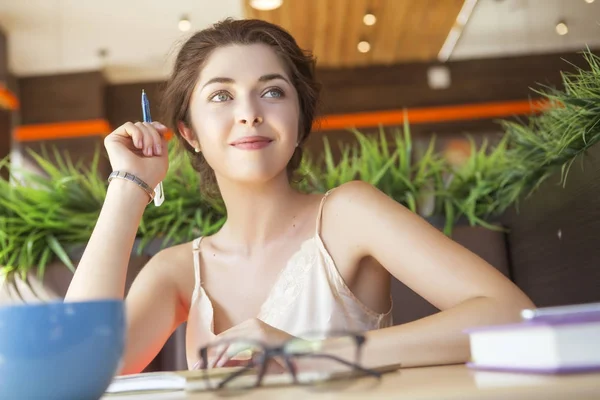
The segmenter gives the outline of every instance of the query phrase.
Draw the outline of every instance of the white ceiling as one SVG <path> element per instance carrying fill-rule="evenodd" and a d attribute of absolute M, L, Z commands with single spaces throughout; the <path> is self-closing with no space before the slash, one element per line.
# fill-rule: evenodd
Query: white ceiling
<path fill-rule="evenodd" d="M 596 0 L 590 5 L 583 0 L 479 0 L 452 55 L 451 59 L 477 58 L 513 54 L 553 52 L 582 50 L 587 45 L 592 48 L 600 46 L 600 0 Z M 564 36 L 557 35 L 555 27 L 560 20 L 565 20 L 569 28 L 569 33 Z"/>
<path fill-rule="evenodd" d="M 192 22 L 192 30 L 203 28 L 216 21 L 229 16 L 242 18 L 242 0 L 45 0 L 0 0 L 0 25 L 8 33 L 9 45 L 9 69 L 18 76 L 49 74 L 71 71 L 97 69 L 105 65 L 108 78 L 112 81 L 134 81 L 159 79 L 165 76 L 168 72 L 174 49 L 188 35 L 178 31 L 178 21 L 183 14 L 187 14 Z M 98 55 L 98 49 L 107 49 L 108 54 L 104 61 Z"/>
<path fill-rule="evenodd" d="M 188 14 L 192 23 L 192 30 L 199 29 L 225 17 L 241 18 L 243 14 L 242 0 L 0 0 L 0 25 L 9 36 L 9 68 L 15 75 L 24 76 L 60 73 L 103 68 L 110 82 L 127 82 L 163 79 L 168 73 L 174 52 L 187 35 L 178 30 L 177 23 L 182 14 Z M 591 48 L 600 46 L 600 0 L 588 5 L 584 0 L 479 0 L 451 58 L 456 59 L 474 58 L 514 54 L 583 49 L 587 43 Z M 554 29 L 559 19 L 565 19 L 571 31 L 565 36 L 558 36 Z M 108 55 L 102 60 L 98 55 L 99 49 L 107 49 Z"/>

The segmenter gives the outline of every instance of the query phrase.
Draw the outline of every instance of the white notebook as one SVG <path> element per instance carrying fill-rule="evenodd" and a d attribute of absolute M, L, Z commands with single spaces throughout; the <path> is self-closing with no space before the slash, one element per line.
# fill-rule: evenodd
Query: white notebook
<path fill-rule="evenodd" d="M 165 392 L 188 391 L 200 391 L 207 390 L 207 380 L 204 371 L 199 370 L 181 371 L 152 372 L 119 376 L 114 378 L 111 384 L 106 390 L 106 394 L 145 394 Z M 262 384 L 268 386 L 288 385 L 294 383 L 290 373 L 270 374 L 264 376 Z M 216 368 L 208 371 L 211 386 L 215 387 L 220 380 L 239 369 L 241 367 L 232 367 L 228 368 Z M 329 379 L 332 374 L 321 372 L 306 371 L 299 374 L 299 378 L 303 381 L 321 381 Z M 247 384 L 252 385 L 256 379 L 255 373 L 250 370 L 246 375 L 236 378 L 236 384 Z"/>
<path fill-rule="evenodd" d="M 119 393 L 145 391 L 171 391 L 184 390 L 186 386 L 186 377 L 176 372 L 151 372 L 145 373 L 126 375 L 115 377 L 106 391 L 108 393 Z"/>

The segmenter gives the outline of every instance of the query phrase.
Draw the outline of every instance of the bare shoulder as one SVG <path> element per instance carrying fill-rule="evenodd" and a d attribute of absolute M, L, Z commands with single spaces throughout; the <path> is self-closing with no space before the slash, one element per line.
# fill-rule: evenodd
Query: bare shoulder
<path fill-rule="evenodd" d="M 145 268 L 146 269 L 156 271 L 158 274 L 168 270 L 171 271 L 178 268 L 187 261 L 191 261 L 192 253 L 192 242 L 187 242 L 162 249 L 152 256 Z"/>
<path fill-rule="evenodd" d="M 193 262 L 192 242 L 187 242 L 162 249 L 152 257 L 140 273 L 140 277 L 145 280 L 148 279 L 155 279 L 160 281 L 163 288 L 165 283 L 172 284 L 179 295 L 184 299 L 190 296 L 193 290 L 194 279 Z"/>
<path fill-rule="evenodd" d="M 329 231 L 330 240 L 341 242 L 348 248 L 355 252 L 355 257 L 360 258 L 372 254 L 369 243 L 390 234 L 392 230 L 396 239 L 403 239 L 407 236 L 424 230 L 431 234 L 434 229 L 421 218 L 368 182 L 360 181 L 350 181 L 339 186 L 331 192 L 324 205 L 322 229 Z"/>
<path fill-rule="evenodd" d="M 385 201 L 386 202 L 390 201 L 401 206 L 375 186 L 367 182 L 355 180 L 347 182 L 332 190 L 329 197 L 332 199 L 327 201 L 336 202 L 337 206 L 356 207 L 367 205 L 368 203 Z"/>
<path fill-rule="evenodd" d="M 324 215 L 332 216 L 341 222 L 345 221 L 344 225 L 351 225 L 363 222 L 362 220 L 366 218 L 374 217 L 379 214 L 389 212 L 391 208 L 396 214 L 399 213 L 408 218 L 412 217 L 413 213 L 405 207 L 388 196 L 373 185 L 367 182 L 361 181 L 351 181 L 341 185 L 332 191 L 329 196 L 324 207 L 327 211 L 324 211 Z"/>
<path fill-rule="evenodd" d="M 192 242 L 187 242 L 164 248 L 159 251 L 153 258 L 157 260 L 157 262 L 162 263 L 167 263 L 187 260 L 191 259 L 193 249 Z"/>

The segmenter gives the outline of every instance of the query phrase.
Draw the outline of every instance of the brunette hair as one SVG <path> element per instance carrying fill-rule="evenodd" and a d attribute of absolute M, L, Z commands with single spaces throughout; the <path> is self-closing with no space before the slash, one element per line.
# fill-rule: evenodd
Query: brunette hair
<path fill-rule="evenodd" d="M 178 122 L 182 121 L 186 125 L 191 128 L 191 120 L 189 116 L 189 108 L 192 92 L 200 73 L 208 58 L 214 50 L 222 46 L 235 45 L 265 44 L 271 47 L 285 64 L 293 85 L 298 93 L 300 113 L 298 131 L 298 146 L 287 166 L 288 178 L 292 179 L 302 159 L 302 146 L 310 133 L 315 116 L 320 92 L 320 85 L 315 78 L 315 59 L 310 52 L 302 50 L 291 35 L 284 29 L 274 24 L 261 20 L 252 19 L 238 20 L 228 18 L 194 34 L 183 44 L 176 58 L 172 73 L 166 84 L 163 99 L 163 114 L 166 118 L 166 122 L 176 134 L 180 143 L 187 151 L 193 166 L 201 175 L 201 190 L 207 197 L 219 197 L 219 192 L 214 172 L 200 152 L 196 152 L 184 139 L 178 129 Z"/>

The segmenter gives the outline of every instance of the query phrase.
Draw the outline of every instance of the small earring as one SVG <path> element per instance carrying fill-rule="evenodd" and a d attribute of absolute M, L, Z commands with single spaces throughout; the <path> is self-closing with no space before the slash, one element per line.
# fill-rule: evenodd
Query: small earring
<path fill-rule="evenodd" d="M 194 149 L 196 153 L 200 153 L 201 151 L 202 150 L 198 147 L 197 147 Z"/>

